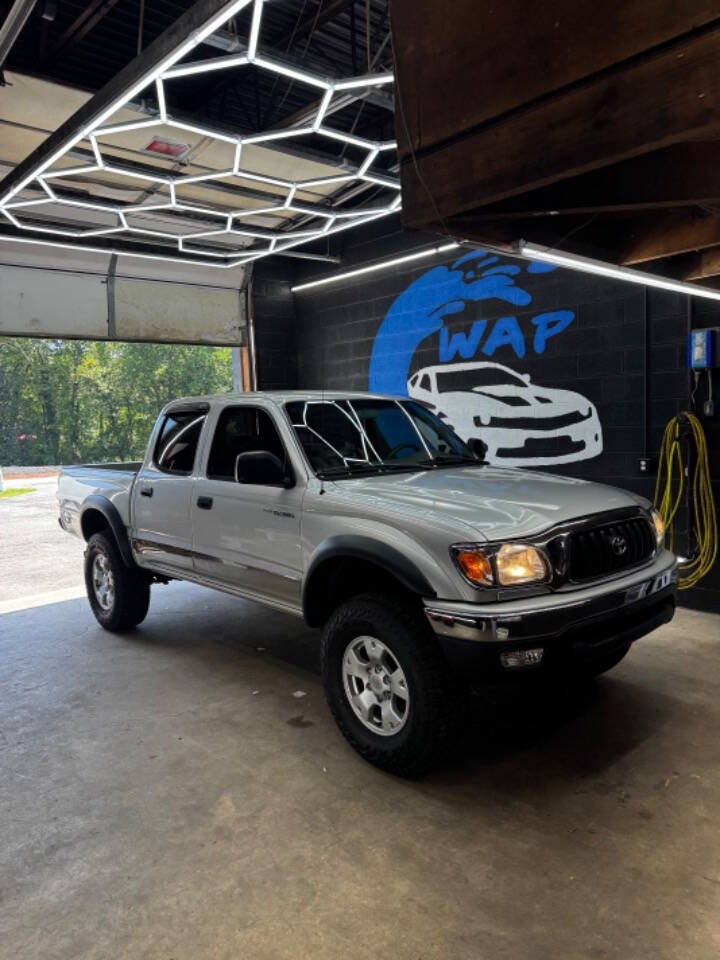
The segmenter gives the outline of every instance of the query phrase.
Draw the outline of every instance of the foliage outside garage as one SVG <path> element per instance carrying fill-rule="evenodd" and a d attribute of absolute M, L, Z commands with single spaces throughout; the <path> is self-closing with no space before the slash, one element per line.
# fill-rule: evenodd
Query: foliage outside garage
<path fill-rule="evenodd" d="M 8 338 L 0 342 L 0 464 L 46 465 L 90 461 L 132 460 L 142 457 L 150 429 L 162 405 L 179 396 L 223 392 L 232 389 L 231 349 L 197 346 Z"/>

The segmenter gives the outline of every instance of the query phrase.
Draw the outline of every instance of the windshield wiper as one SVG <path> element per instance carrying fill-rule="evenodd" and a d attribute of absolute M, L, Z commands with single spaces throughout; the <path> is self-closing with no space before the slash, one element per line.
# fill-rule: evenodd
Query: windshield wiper
<path fill-rule="evenodd" d="M 477 459 L 473 457 L 467 457 L 459 455 L 438 455 L 419 462 L 430 468 L 440 466 L 467 465 L 486 465 L 487 461 Z"/>
<path fill-rule="evenodd" d="M 425 461 L 419 462 L 395 462 L 361 463 L 352 461 L 343 466 L 334 467 L 323 471 L 317 471 L 317 476 L 321 479 L 332 479 L 340 477 L 349 477 L 355 475 L 374 473 L 381 474 L 396 471 L 402 472 L 433 469 L 431 465 Z"/>
<path fill-rule="evenodd" d="M 393 462 L 383 461 L 382 468 L 390 471 L 395 470 L 405 471 L 410 470 L 424 470 L 428 469 L 426 461 L 409 461 L 399 461 Z"/>

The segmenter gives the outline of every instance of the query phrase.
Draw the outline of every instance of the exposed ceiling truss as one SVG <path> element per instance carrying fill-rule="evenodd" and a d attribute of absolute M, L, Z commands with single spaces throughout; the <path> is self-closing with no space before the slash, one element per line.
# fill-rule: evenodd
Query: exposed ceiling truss
<path fill-rule="evenodd" d="M 0 71 L 7 56 L 14 43 L 34 8 L 36 0 L 15 0 L 0 28 Z"/>
<path fill-rule="evenodd" d="M 172 260 L 185 260 L 229 268 L 319 240 L 400 210 L 400 182 L 394 174 L 395 140 L 369 138 L 331 120 L 356 101 L 393 105 L 385 92 L 394 80 L 390 71 L 372 72 L 376 58 L 366 57 L 371 71 L 357 76 L 332 76 L 263 47 L 263 12 L 273 0 L 200 0 L 0 182 L 0 212 L 6 223 L 5 236 L 17 240 Z M 173 83 L 206 82 L 210 75 L 234 84 L 256 83 L 259 71 L 308 90 L 308 105 L 282 121 L 281 125 L 240 133 L 219 124 L 175 116 L 169 105 Z M 132 148 L 128 139 L 139 134 L 182 149 L 181 156 L 158 156 Z M 287 172 L 280 176 L 260 162 L 274 151 L 282 152 Z M 197 47 L 204 43 L 224 51 L 212 58 L 198 58 Z M 186 196 L 191 188 L 213 190 L 205 202 Z M 199 167 L 195 160 L 211 147 L 215 162 Z M 323 11 L 327 18 L 350 4 L 333 2 Z M 95 3 L 87 8 L 98 13 L 109 4 Z M 134 200 L 113 199 L 135 191 Z M 295 30 L 313 31 L 304 21 Z M 72 30 L 82 29 L 93 13 Z"/>

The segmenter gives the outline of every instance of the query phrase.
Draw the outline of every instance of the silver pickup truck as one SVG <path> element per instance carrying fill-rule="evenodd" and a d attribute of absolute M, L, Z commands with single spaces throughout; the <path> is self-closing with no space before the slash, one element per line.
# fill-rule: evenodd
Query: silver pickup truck
<path fill-rule="evenodd" d="M 224 591 L 303 617 L 310 627 L 321 627 L 323 675 L 328 703 L 345 737 L 367 760 L 401 775 L 419 775 L 441 756 L 453 734 L 461 682 L 471 678 L 558 671 L 575 676 L 602 673 L 621 660 L 633 641 L 672 619 L 675 607 L 676 559 L 664 546 L 662 520 L 645 499 L 616 488 L 558 476 L 488 465 L 421 402 L 358 393 L 283 392 L 189 398 L 166 405 L 156 422 L 142 464 L 67 467 L 61 471 L 58 492 L 61 527 L 87 541 L 85 575 L 89 603 L 98 622 L 108 630 L 128 630 L 146 618 L 152 584 L 179 578 Z"/>

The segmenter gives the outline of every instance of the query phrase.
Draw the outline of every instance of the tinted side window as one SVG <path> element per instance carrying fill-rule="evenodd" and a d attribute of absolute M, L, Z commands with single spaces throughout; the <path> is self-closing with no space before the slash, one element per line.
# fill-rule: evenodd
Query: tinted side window
<path fill-rule="evenodd" d="M 271 453 L 287 467 L 287 455 L 271 416 L 263 409 L 251 407 L 228 407 L 221 414 L 217 424 L 208 462 L 207 475 L 209 479 L 235 481 L 235 466 L 237 456 L 242 453 L 257 451 L 263 451 Z"/>
<path fill-rule="evenodd" d="M 188 475 L 192 472 L 205 414 L 190 411 L 166 416 L 155 448 L 154 461 L 156 466 L 164 472 L 181 475 Z"/>

